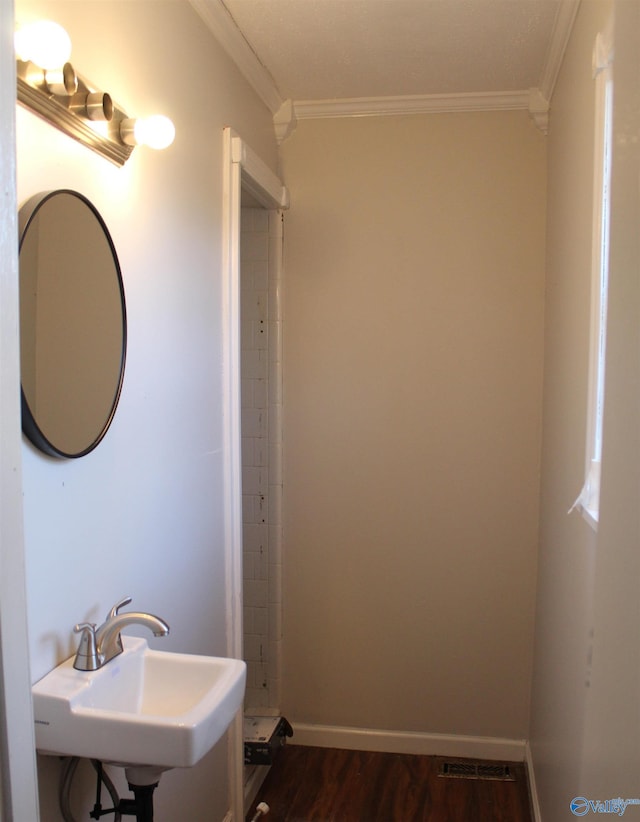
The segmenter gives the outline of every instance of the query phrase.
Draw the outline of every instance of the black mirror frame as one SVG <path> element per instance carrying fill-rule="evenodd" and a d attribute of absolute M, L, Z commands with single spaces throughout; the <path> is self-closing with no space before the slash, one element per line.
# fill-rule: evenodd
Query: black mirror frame
<path fill-rule="evenodd" d="M 23 432 L 35 447 L 47 455 L 61 459 L 74 459 L 82 457 L 94 450 L 105 436 L 113 420 L 120 399 L 124 378 L 127 344 L 127 319 L 124 286 L 118 256 L 110 233 L 103 218 L 90 200 L 79 192 L 71 189 L 57 189 L 52 191 L 42 192 L 31 197 L 20 207 L 18 217 L 19 239 L 19 251 L 21 249 L 29 227 L 39 211 L 45 203 L 57 195 L 66 194 L 78 198 L 90 209 L 101 227 L 110 249 L 118 282 L 122 313 L 122 349 L 118 381 L 110 411 L 102 428 L 94 439 L 83 449 L 76 453 L 68 453 L 60 449 L 46 437 L 38 425 L 32 413 L 21 384 L 21 411 Z"/>

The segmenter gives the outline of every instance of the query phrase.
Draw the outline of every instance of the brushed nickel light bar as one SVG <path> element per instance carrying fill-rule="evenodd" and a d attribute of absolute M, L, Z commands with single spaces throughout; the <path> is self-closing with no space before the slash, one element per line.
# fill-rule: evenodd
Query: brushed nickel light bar
<path fill-rule="evenodd" d="M 171 145 L 176 130 L 169 118 L 159 115 L 143 119 L 130 118 L 124 111 L 114 104 L 110 94 L 102 91 L 77 73 L 68 59 L 71 48 L 70 39 L 62 27 L 50 21 L 39 21 L 16 31 L 16 64 L 18 101 L 65 134 L 119 166 L 123 165 L 131 155 L 135 146 L 144 145 L 159 149 Z"/>

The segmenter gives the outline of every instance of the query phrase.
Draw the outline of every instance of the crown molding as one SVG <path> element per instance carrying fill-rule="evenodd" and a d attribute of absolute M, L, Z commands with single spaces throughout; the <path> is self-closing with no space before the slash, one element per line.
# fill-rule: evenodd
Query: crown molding
<path fill-rule="evenodd" d="M 563 0 L 558 7 L 539 85 L 540 92 L 547 101 L 551 100 L 557 79 L 581 0 Z"/>
<path fill-rule="evenodd" d="M 229 12 L 221 0 L 189 0 L 191 5 L 255 91 L 273 115 L 279 111 L 284 102 L 270 74 L 261 62 L 245 38 Z"/>
<path fill-rule="evenodd" d="M 276 138 L 279 145 L 287 139 L 293 132 L 297 125 L 297 120 L 295 111 L 294 103 L 290 98 L 283 103 L 278 112 L 274 114 L 273 119 Z"/>
<path fill-rule="evenodd" d="M 546 135 L 549 127 L 549 113 L 550 105 L 548 100 L 537 87 L 530 89 L 528 111 L 537 128 Z"/>
<path fill-rule="evenodd" d="M 434 113 L 490 111 L 527 109 L 537 126 L 546 133 L 549 105 L 571 32 L 581 0 L 562 0 L 558 8 L 539 86 L 535 89 L 507 92 L 485 92 L 462 94 L 413 95 L 392 97 L 372 97 L 290 101 L 283 99 L 273 79 L 243 35 L 222 0 L 189 0 L 190 4 L 273 115 L 278 142 L 282 142 L 293 131 L 297 120 L 308 119 Z"/>
<path fill-rule="evenodd" d="M 419 95 L 384 97 L 347 98 L 328 100 L 306 100 L 293 102 L 297 120 L 323 118 L 379 116 L 389 115 L 506 110 L 529 109 L 530 91 L 526 91 L 487 93 Z"/>

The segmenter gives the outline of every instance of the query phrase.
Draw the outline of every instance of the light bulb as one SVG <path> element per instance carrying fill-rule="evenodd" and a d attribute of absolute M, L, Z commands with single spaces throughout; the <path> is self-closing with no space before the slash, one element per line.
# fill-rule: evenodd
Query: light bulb
<path fill-rule="evenodd" d="M 120 135 L 124 143 L 132 146 L 145 145 L 154 149 L 163 149 L 171 145 L 175 136 L 175 128 L 172 122 L 168 117 L 161 115 L 156 115 L 145 118 L 139 119 L 128 118 L 120 122 Z"/>
<path fill-rule="evenodd" d="M 69 59 L 71 52 L 71 39 L 63 27 L 52 21 L 42 20 L 21 27 L 15 34 L 14 40 L 16 55 L 21 61 L 30 61 L 46 71 L 62 67 Z"/>
<path fill-rule="evenodd" d="M 137 120 L 135 128 L 136 140 L 140 143 L 154 149 L 162 149 L 166 148 L 173 143 L 175 136 L 175 128 L 171 120 L 167 117 L 163 115 L 154 115 L 143 119 Z"/>

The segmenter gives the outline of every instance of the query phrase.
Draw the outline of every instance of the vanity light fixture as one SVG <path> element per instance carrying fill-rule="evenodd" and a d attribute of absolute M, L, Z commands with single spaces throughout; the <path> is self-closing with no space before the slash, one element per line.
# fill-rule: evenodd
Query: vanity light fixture
<path fill-rule="evenodd" d="M 110 95 L 97 89 L 87 80 L 78 75 L 69 61 L 72 43 L 65 29 L 51 21 L 39 21 L 19 28 L 15 35 L 17 71 L 18 100 L 64 133 L 118 165 L 124 165 L 136 145 L 146 145 L 152 148 L 166 148 L 174 141 L 175 129 L 170 119 L 161 115 L 140 120 L 131 118 L 114 104 Z"/>

